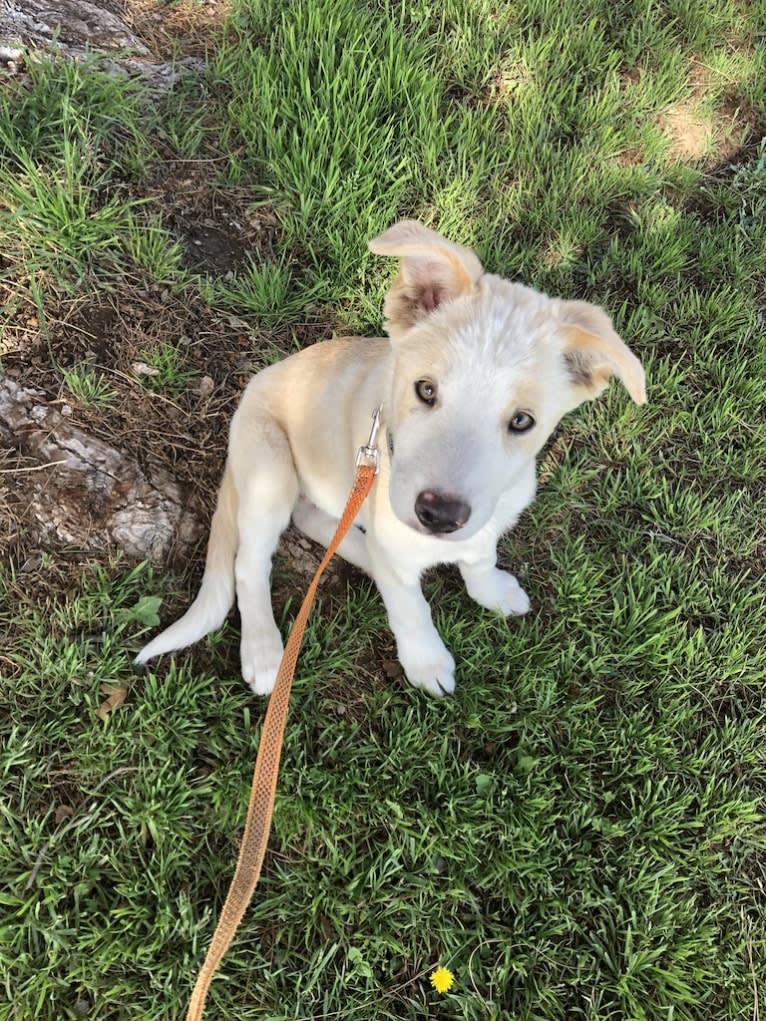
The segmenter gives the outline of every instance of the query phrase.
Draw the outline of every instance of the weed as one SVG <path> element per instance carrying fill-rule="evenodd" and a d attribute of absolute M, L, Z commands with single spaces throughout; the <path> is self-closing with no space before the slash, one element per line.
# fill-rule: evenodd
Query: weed
<path fill-rule="evenodd" d="M 86 364 L 62 370 L 62 377 L 64 385 L 74 398 L 88 404 L 107 404 L 114 400 L 117 394 L 103 373 L 99 372 L 90 366 Z"/>
<path fill-rule="evenodd" d="M 170 343 L 163 343 L 146 353 L 146 364 L 153 372 L 142 374 L 141 378 L 147 387 L 154 390 L 166 390 L 172 393 L 179 393 L 187 387 L 192 374 L 184 368 L 184 357 L 178 347 Z"/>

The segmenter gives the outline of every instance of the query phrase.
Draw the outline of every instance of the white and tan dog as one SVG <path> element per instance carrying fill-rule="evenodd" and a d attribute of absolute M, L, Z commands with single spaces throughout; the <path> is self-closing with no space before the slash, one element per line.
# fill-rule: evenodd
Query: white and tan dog
<path fill-rule="evenodd" d="M 402 665 L 410 683 L 438 696 L 454 690 L 455 663 L 435 628 L 419 582 L 424 569 L 440 563 L 457 563 L 469 594 L 478 604 L 505 615 L 526 613 L 530 602 L 514 576 L 496 567 L 496 544 L 535 496 L 535 457 L 563 415 L 603 390 L 612 374 L 619 377 L 636 403 L 645 403 L 644 371 L 601 309 L 585 302 L 557 300 L 485 272 L 475 254 L 415 222 L 403 220 L 369 243 L 373 253 L 401 258 L 401 270 L 385 300 L 387 339 L 337 339 L 314 345 L 257 374 L 248 385 L 232 423 L 228 459 L 213 519 L 202 586 L 188 613 L 141 650 L 137 662 L 189 645 L 222 624 L 237 596 L 241 617 L 241 663 L 243 677 L 259 695 L 271 692 L 284 646 L 270 606 L 271 557 L 290 518 L 307 536 L 327 546 L 352 484 L 356 451 L 368 435 L 371 413 L 382 403 L 384 432 L 380 478 L 339 553 L 374 578 L 384 601 Z"/>

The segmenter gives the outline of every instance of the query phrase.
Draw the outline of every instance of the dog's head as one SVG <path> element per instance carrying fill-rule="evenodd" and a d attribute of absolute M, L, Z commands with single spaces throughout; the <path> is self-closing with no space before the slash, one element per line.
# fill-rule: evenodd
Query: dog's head
<path fill-rule="evenodd" d="M 391 458 L 390 500 L 398 518 L 418 531 L 466 540 L 490 521 L 499 499 L 528 468 L 563 415 L 604 390 L 612 374 L 618 377 L 638 405 L 646 401 L 643 367 L 616 333 L 607 314 L 599 307 L 580 301 L 554 300 L 535 290 L 484 272 L 475 252 L 453 243 L 414 221 L 401 221 L 370 242 L 372 252 L 401 259 L 400 272 L 389 290 L 385 304 L 386 327 L 394 350 L 393 388 L 385 412 Z"/>

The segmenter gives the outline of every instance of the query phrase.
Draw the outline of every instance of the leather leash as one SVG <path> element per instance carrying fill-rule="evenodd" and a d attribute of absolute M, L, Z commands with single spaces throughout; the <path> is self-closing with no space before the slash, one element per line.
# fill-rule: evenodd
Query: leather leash
<path fill-rule="evenodd" d="M 204 962 L 199 972 L 186 1014 L 186 1021 L 201 1021 L 211 981 L 236 932 L 250 901 L 259 878 L 267 846 L 273 811 L 278 773 L 291 687 L 305 627 L 321 576 L 353 522 L 371 489 L 379 469 L 379 457 L 376 444 L 381 412 L 378 406 L 373 416 L 373 424 L 367 444 L 359 449 L 356 460 L 356 473 L 350 494 L 335 533 L 312 580 L 289 635 L 266 713 L 254 771 L 250 798 L 238 861 L 222 911 Z"/>

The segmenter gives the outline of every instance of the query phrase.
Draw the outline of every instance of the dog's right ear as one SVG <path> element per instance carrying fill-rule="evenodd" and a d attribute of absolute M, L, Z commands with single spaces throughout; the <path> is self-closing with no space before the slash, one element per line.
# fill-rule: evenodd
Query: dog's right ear
<path fill-rule="evenodd" d="M 387 333 L 393 339 L 405 332 L 445 302 L 472 292 L 484 271 L 480 261 L 472 250 L 452 242 L 415 221 L 405 220 L 397 223 L 382 234 L 369 242 L 369 249 L 377 254 L 401 258 L 401 268 L 386 297 L 384 308 Z"/>

